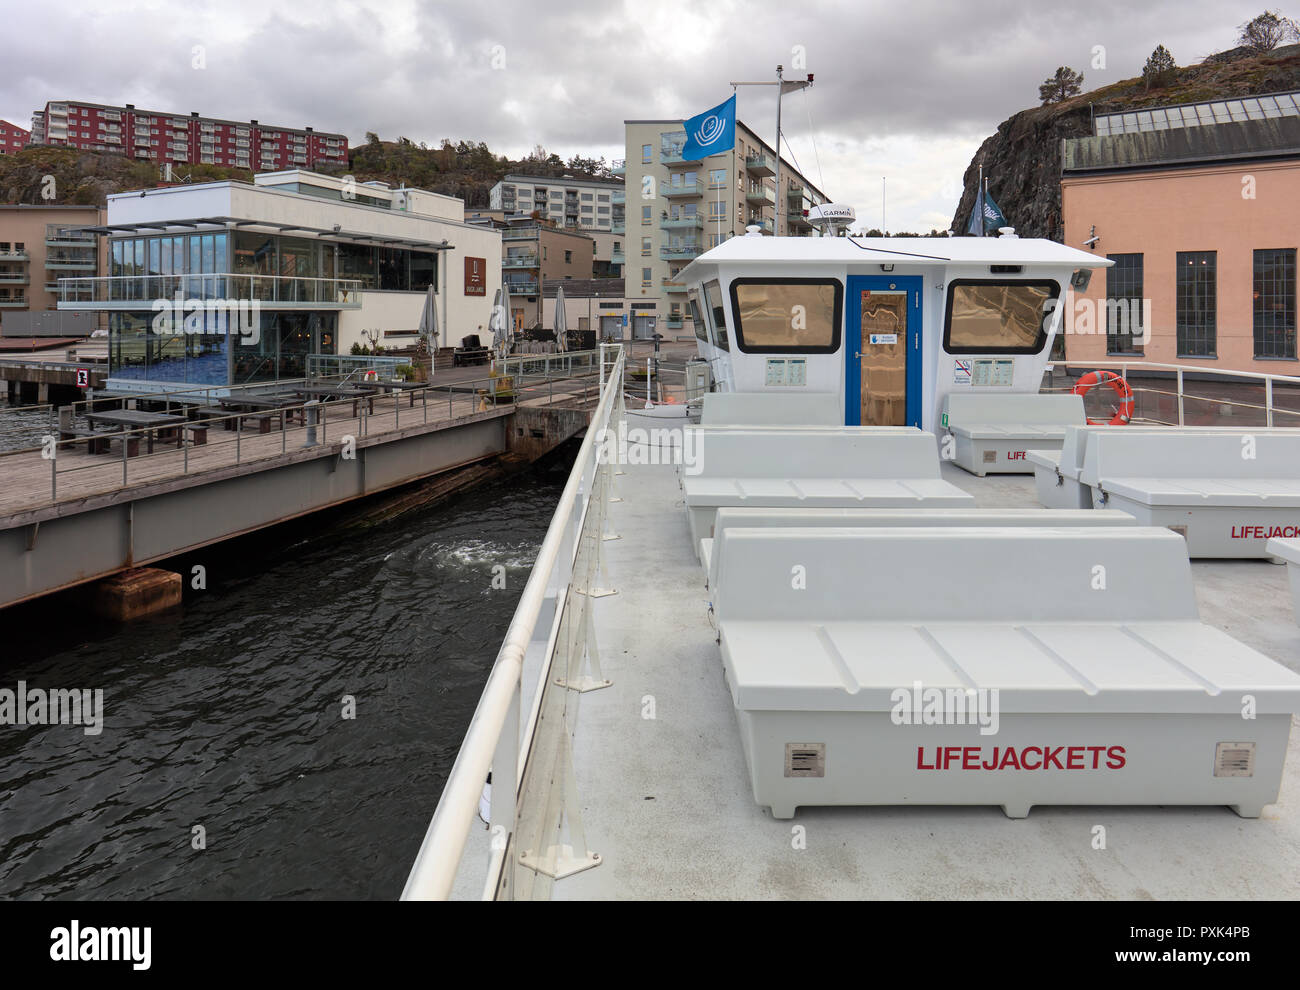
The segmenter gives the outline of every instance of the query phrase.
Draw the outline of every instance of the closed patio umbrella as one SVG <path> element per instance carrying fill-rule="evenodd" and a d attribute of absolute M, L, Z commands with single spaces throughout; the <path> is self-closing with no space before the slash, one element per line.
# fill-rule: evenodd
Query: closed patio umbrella
<path fill-rule="evenodd" d="M 556 338 L 557 351 L 563 352 L 567 349 L 566 338 L 567 333 L 565 299 L 562 287 L 558 287 L 555 302 L 555 318 L 554 322 Z"/>

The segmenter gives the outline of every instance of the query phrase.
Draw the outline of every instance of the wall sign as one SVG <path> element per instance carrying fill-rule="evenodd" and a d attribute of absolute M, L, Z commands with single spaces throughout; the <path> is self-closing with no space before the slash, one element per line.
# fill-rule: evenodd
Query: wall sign
<path fill-rule="evenodd" d="M 465 274 L 464 291 L 464 296 L 486 296 L 486 259 L 466 256 L 464 260 L 464 270 Z"/>

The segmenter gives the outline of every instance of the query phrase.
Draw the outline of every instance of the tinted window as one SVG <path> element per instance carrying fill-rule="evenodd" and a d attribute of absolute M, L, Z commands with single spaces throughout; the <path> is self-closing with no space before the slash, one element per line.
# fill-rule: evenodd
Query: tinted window
<path fill-rule="evenodd" d="M 1059 295 L 1059 285 L 1053 281 L 1034 282 L 960 281 L 950 283 L 945 327 L 945 349 L 951 353 L 1038 353 L 1046 343 L 1046 322 Z"/>

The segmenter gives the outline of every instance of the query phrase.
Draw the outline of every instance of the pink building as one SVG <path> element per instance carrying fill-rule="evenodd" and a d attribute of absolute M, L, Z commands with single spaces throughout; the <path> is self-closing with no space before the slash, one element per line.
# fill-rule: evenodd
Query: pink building
<path fill-rule="evenodd" d="M 1289 94 L 1266 97 L 1164 108 L 1097 118 L 1095 136 L 1064 141 L 1062 195 L 1065 243 L 1112 259 L 1114 266 L 1095 275 L 1089 288 L 1067 311 L 1075 332 L 1066 334 L 1066 356 L 1072 364 L 1127 358 L 1227 370 L 1298 375 L 1296 330 L 1297 249 L 1300 245 L 1300 101 Z"/>
<path fill-rule="evenodd" d="M 28 144 L 31 132 L 4 120 L 0 120 L 0 154 L 12 154 L 22 149 Z"/>

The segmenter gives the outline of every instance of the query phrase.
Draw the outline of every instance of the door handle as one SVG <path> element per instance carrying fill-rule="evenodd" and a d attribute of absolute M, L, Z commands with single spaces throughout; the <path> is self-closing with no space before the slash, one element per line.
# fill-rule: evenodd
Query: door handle
<path fill-rule="evenodd" d="M 861 352 L 855 352 L 855 359 L 860 360 L 862 356 Z"/>

